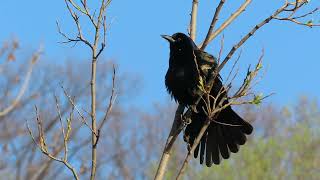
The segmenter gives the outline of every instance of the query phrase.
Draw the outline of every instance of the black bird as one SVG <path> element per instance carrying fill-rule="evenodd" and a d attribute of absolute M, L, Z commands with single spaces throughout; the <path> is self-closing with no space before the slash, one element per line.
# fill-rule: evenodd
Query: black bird
<path fill-rule="evenodd" d="M 200 82 L 202 77 L 204 83 L 207 77 L 209 68 L 217 66 L 217 60 L 211 55 L 199 49 L 190 37 L 182 33 L 176 33 L 172 36 L 166 35 L 161 36 L 170 43 L 170 50 L 169 67 L 165 77 L 165 84 L 168 91 L 175 100 L 179 103 L 188 106 L 192 106 L 198 97 L 194 92 L 201 86 Z M 225 159 L 230 158 L 230 152 L 235 153 L 239 151 L 239 145 L 245 144 L 246 140 L 246 135 L 252 134 L 253 128 L 249 123 L 244 120 L 229 106 L 227 108 L 221 111 L 211 123 L 202 138 L 200 143 L 195 150 L 194 157 L 197 158 L 200 154 L 200 164 L 203 164 L 205 158 L 206 165 L 209 167 L 213 164 L 220 164 L 221 156 Z M 207 117 L 203 109 L 205 105 L 204 101 L 200 101 L 192 113 L 191 118 L 192 122 L 188 124 L 185 130 L 184 139 L 189 145 L 191 148 Z M 215 98 L 223 86 L 219 75 L 215 80 L 210 93 Z M 228 100 L 224 100 L 223 104 L 228 103 Z"/>

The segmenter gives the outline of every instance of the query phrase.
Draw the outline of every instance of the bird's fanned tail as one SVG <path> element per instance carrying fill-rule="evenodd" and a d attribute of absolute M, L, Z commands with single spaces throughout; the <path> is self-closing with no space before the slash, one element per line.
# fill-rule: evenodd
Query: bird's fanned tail
<path fill-rule="evenodd" d="M 252 134 L 253 128 L 249 123 L 245 121 L 230 108 L 232 107 L 228 107 L 220 112 L 218 116 L 209 126 L 207 130 L 203 136 L 200 144 L 196 148 L 194 152 L 194 156 L 196 159 L 199 155 L 201 165 L 205 162 L 209 168 L 212 164 L 220 164 L 222 158 L 227 160 L 230 156 L 230 152 L 235 153 L 239 151 L 239 146 L 245 144 L 247 139 L 246 135 Z M 203 113 L 194 113 L 191 118 L 192 122 L 186 128 L 184 137 L 185 141 L 189 143 L 190 147 L 192 146 L 202 127 L 205 121 L 206 117 Z"/>
<path fill-rule="evenodd" d="M 161 36 L 170 43 L 170 50 L 169 67 L 165 77 L 165 84 L 169 93 L 176 101 L 187 106 L 194 105 L 198 98 L 196 91 L 202 86 L 209 76 L 209 69 L 217 67 L 218 63 L 216 58 L 210 54 L 198 48 L 191 38 L 182 33 L 176 33 L 171 36 L 167 35 Z M 246 140 L 246 135 L 251 134 L 253 129 L 251 125 L 245 121 L 232 110 L 230 106 L 218 113 L 218 117 L 214 119 L 209 126 L 194 153 L 195 158 L 199 157 L 201 165 L 204 163 L 209 166 L 220 163 L 221 158 L 228 159 L 231 153 L 235 153 L 239 151 L 239 146 L 245 144 Z M 192 146 L 202 127 L 207 117 L 206 113 L 204 111 L 206 105 L 204 101 L 200 101 L 192 113 L 191 117 L 192 121 L 185 129 L 185 140 L 188 144 L 188 147 Z M 220 91 L 224 89 L 222 79 L 219 75 L 212 84 L 212 88 L 210 92 L 210 97 L 214 97 L 215 101 L 220 102 L 222 98 L 226 98 L 222 105 L 228 104 L 227 91 Z M 211 107 L 214 107 L 211 101 Z"/>

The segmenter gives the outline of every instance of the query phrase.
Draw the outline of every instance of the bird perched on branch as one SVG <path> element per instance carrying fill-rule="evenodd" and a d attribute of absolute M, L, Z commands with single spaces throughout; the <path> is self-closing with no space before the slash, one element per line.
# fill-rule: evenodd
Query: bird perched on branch
<path fill-rule="evenodd" d="M 166 35 L 161 36 L 170 43 L 170 50 L 169 67 L 165 77 L 165 84 L 168 91 L 177 102 L 186 106 L 192 107 L 198 98 L 196 91 L 201 87 L 207 78 L 209 69 L 217 66 L 217 60 L 211 55 L 199 49 L 190 37 L 182 33 L 176 33 L 172 36 Z M 210 167 L 213 164 L 220 164 L 221 158 L 228 159 L 230 156 L 230 152 L 235 153 L 239 151 L 239 145 L 245 144 L 246 140 L 246 135 L 252 134 L 253 127 L 228 106 L 228 107 L 219 112 L 210 124 L 203 136 L 200 143 L 196 148 L 194 152 L 194 156 L 196 159 L 200 155 L 200 164 L 203 164 L 205 158 L 206 166 Z M 189 145 L 191 148 L 207 118 L 205 110 L 205 101 L 201 100 L 193 110 L 191 117 L 191 123 L 187 125 L 185 130 L 184 139 Z M 218 99 L 219 102 L 223 97 L 226 97 L 226 92 L 220 91 L 223 87 L 222 81 L 220 76 L 217 76 L 211 89 L 210 95 L 216 98 L 220 92 Z M 224 105 L 228 103 L 227 97 L 221 104 Z"/>

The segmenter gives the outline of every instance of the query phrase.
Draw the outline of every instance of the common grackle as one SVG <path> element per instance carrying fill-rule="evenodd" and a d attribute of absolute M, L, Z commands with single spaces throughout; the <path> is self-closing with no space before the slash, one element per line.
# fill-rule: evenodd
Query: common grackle
<path fill-rule="evenodd" d="M 165 77 L 165 84 L 168 91 L 177 102 L 186 106 L 192 106 L 198 98 L 198 96 L 195 92 L 201 85 L 201 79 L 206 80 L 209 68 L 217 66 L 217 61 L 215 57 L 199 49 L 190 37 L 182 33 L 176 33 L 172 36 L 166 35 L 161 36 L 170 43 L 170 50 L 169 67 Z M 200 144 L 195 148 L 194 157 L 197 158 L 200 154 L 200 164 L 203 164 L 205 158 L 206 166 L 210 167 L 212 163 L 216 164 L 220 164 L 221 158 L 228 159 L 230 156 L 230 152 L 235 153 L 239 151 L 239 145 L 245 144 L 246 140 L 246 135 L 252 134 L 253 127 L 228 106 L 219 113 L 211 123 L 202 138 Z M 201 100 L 193 111 L 191 117 L 191 123 L 187 125 L 185 130 L 184 139 L 189 145 L 189 147 L 192 146 L 202 127 L 207 117 L 204 110 L 205 106 L 205 102 Z M 222 82 L 221 77 L 217 76 L 210 92 L 213 97 L 217 97 L 221 88 L 224 88 Z M 223 97 L 227 97 L 225 92 L 218 99 L 219 102 Z M 223 105 L 228 103 L 228 100 L 224 100 Z"/>

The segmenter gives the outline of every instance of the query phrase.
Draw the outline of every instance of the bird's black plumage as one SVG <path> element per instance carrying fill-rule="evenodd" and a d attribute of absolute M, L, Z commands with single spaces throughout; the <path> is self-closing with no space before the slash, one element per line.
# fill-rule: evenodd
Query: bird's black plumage
<path fill-rule="evenodd" d="M 175 100 L 181 104 L 187 105 L 193 105 L 198 97 L 195 92 L 199 87 L 200 79 L 206 80 L 209 68 L 217 66 L 216 59 L 211 55 L 199 49 L 190 37 L 182 33 L 177 33 L 171 36 L 165 35 L 161 36 L 170 42 L 170 50 L 169 67 L 165 77 L 165 84 L 168 91 Z M 244 121 L 230 106 L 220 112 L 216 118 L 209 126 L 200 143 L 195 150 L 194 155 L 195 159 L 199 156 L 201 165 L 204 161 L 207 166 L 220 163 L 222 157 L 227 160 L 230 156 L 230 152 L 235 153 L 239 151 L 239 145 L 245 144 L 246 140 L 246 135 L 252 134 L 253 128 L 249 123 Z M 193 112 L 191 116 L 192 122 L 186 126 L 184 137 L 185 141 L 192 146 L 204 123 L 207 117 L 203 110 L 205 103 L 201 100 L 196 107 L 197 112 Z M 216 97 L 223 85 L 219 75 L 215 80 L 212 88 L 209 95 Z M 224 104 L 229 103 L 226 99 Z"/>

